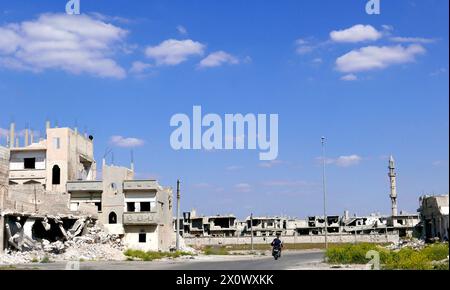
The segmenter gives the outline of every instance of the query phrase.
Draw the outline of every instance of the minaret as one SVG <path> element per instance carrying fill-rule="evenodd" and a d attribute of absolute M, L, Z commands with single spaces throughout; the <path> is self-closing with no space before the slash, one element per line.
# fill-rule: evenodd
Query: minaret
<path fill-rule="evenodd" d="M 389 161 L 389 171 L 388 175 L 390 180 L 390 195 L 392 207 L 392 216 L 396 216 L 398 215 L 397 206 L 397 195 L 396 182 L 395 163 L 393 156 L 391 154 Z"/>

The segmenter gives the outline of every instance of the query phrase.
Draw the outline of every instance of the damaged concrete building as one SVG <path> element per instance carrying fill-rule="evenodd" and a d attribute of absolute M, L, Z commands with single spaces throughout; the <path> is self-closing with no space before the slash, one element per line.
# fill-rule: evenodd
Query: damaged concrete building
<path fill-rule="evenodd" d="M 420 207 L 418 210 L 420 214 L 422 227 L 422 236 L 424 239 L 429 241 L 434 239 L 438 239 L 442 241 L 448 241 L 449 237 L 448 233 L 449 231 L 449 194 L 445 195 L 427 195 L 420 197 Z"/>
<path fill-rule="evenodd" d="M 183 218 L 180 223 L 184 226 L 181 235 L 187 238 L 216 237 L 250 237 L 253 232 L 253 237 L 274 237 L 278 234 L 285 237 L 318 236 L 323 236 L 326 230 L 328 235 L 371 235 L 394 234 L 400 237 L 411 237 L 418 232 L 419 216 L 416 214 L 402 214 L 395 217 L 385 216 L 374 214 L 367 216 L 350 216 L 346 211 L 343 216 L 327 216 L 327 224 L 326 228 L 323 216 L 309 216 L 304 219 L 300 219 L 284 217 L 248 217 L 242 221 L 237 220 L 233 215 L 209 217 L 199 216 L 192 217 L 190 213 L 184 213 Z M 212 221 L 218 217 L 228 220 L 234 220 L 234 226 L 227 226 L 225 230 L 222 227 L 220 234 L 212 233 L 208 230 L 213 226 Z"/>
<path fill-rule="evenodd" d="M 96 180 L 97 170 L 94 155 L 93 137 L 78 133 L 78 129 L 64 128 L 52 128 L 47 121 L 45 133 L 46 138 L 35 141 L 32 133 L 25 128 L 23 147 L 15 135 L 15 123 L 11 124 L 6 147 L 0 146 L 0 250 L 9 247 L 22 250 L 32 246 L 34 242 L 47 241 L 67 240 L 82 234 L 88 224 L 98 222 L 106 232 L 120 237 L 127 248 L 158 251 L 168 251 L 173 241 L 172 223 L 172 189 L 160 186 L 156 180 L 135 180 L 133 164 L 131 169 L 118 166 L 108 165 L 102 160 L 102 180 Z"/>
<path fill-rule="evenodd" d="M 236 216 L 232 215 L 226 215 L 204 216 L 197 216 L 196 211 L 192 210 L 191 212 L 187 212 L 183 213 L 183 217 L 180 222 L 181 235 L 185 237 L 232 237 L 236 236 L 239 232 Z M 174 229 L 176 224 L 176 219 L 174 219 Z"/>
<path fill-rule="evenodd" d="M 347 241 L 356 235 L 355 241 L 364 236 L 371 237 L 377 236 L 382 237 L 395 237 L 400 238 L 420 236 L 420 218 L 418 214 L 398 213 L 396 172 L 395 171 L 395 159 L 391 155 L 388 165 L 388 174 L 390 187 L 391 215 L 372 214 L 367 216 L 350 216 L 348 211 L 344 211 L 344 215 L 313 216 L 309 216 L 303 219 L 265 216 L 259 217 L 248 217 L 244 220 L 236 220 L 233 215 L 227 215 L 220 218 L 233 220 L 233 226 L 227 227 L 229 235 L 225 235 L 223 229 L 221 235 L 212 235 L 208 229 L 214 226 L 211 222 L 215 217 L 198 217 L 195 211 L 184 214 L 184 218 L 180 223 L 182 231 L 181 235 L 188 239 L 195 238 L 228 237 L 239 237 L 246 238 L 252 235 L 265 243 L 268 237 L 274 237 L 279 234 L 286 238 L 293 238 L 292 241 L 301 242 L 299 241 L 311 242 L 324 237 L 326 232 L 331 239 L 338 241 Z M 447 198 L 447 227 L 448 225 L 448 196 Z M 445 217 L 443 222 L 434 223 L 445 224 Z M 445 207 L 441 206 L 441 210 L 445 211 Z M 221 239 L 221 243 L 226 241 Z"/>

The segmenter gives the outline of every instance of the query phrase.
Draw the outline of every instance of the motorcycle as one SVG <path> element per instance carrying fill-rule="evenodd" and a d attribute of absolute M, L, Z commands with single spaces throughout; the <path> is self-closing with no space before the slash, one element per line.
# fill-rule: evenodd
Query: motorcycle
<path fill-rule="evenodd" d="M 276 261 L 277 260 L 281 257 L 281 249 L 278 247 L 273 247 L 272 254 L 272 255 Z"/>

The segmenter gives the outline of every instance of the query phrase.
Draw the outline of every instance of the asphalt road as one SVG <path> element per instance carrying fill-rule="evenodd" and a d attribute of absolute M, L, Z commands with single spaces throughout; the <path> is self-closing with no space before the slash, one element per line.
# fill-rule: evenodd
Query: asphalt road
<path fill-rule="evenodd" d="M 79 263 L 80 270 L 281 270 L 304 269 L 315 268 L 315 265 L 320 264 L 323 260 L 323 252 L 319 251 L 303 251 L 301 252 L 285 252 L 281 258 L 276 261 L 271 256 L 257 257 L 246 256 L 216 257 L 208 257 L 197 259 L 144 262 L 136 261 L 120 261 L 98 262 L 83 262 Z M 18 269 L 65 270 L 68 266 L 66 262 L 56 262 L 54 263 L 39 264 L 19 265 L 15 267 Z M 69 266 L 69 268 L 77 265 L 77 263 Z"/>

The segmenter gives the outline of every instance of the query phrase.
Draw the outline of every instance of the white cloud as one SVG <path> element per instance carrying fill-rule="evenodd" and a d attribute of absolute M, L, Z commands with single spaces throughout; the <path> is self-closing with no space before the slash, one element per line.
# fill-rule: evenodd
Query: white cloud
<path fill-rule="evenodd" d="M 195 41 L 189 39 L 185 40 L 180 40 L 170 39 L 164 41 L 156 46 L 150 46 L 146 48 L 146 56 L 155 60 L 158 65 L 177 65 L 185 61 L 192 56 L 199 56 L 204 55 L 205 45 Z"/>
<path fill-rule="evenodd" d="M 75 17 L 64 14 L 43 14 L 35 20 L 12 24 L 0 27 L 0 65 L 12 69 L 25 70 L 39 72 L 49 69 L 57 69 L 76 74 L 85 73 L 101 77 L 122 78 L 126 76 L 125 70 L 110 57 L 120 46 L 127 34 L 127 31 L 111 24 L 106 23 L 86 15 L 79 15 Z"/>
<path fill-rule="evenodd" d="M 178 32 L 182 35 L 186 35 L 188 33 L 187 29 L 183 26 L 182 25 L 178 25 L 176 28 Z"/>
<path fill-rule="evenodd" d="M 391 65 L 411 62 L 415 61 L 415 56 L 426 52 L 425 48 L 420 45 L 414 44 L 406 47 L 400 45 L 394 46 L 385 46 L 381 47 L 373 46 L 364 47 L 360 49 L 354 50 L 340 57 L 336 61 L 336 66 L 337 70 L 347 73 L 353 72 L 374 70 L 375 69 L 383 69 Z"/>
<path fill-rule="evenodd" d="M 311 52 L 315 49 L 315 46 L 313 45 L 308 41 L 304 39 L 297 39 L 295 43 L 296 47 L 296 52 L 301 55 L 307 54 Z"/>
<path fill-rule="evenodd" d="M 242 169 L 244 167 L 237 165 L 233 165 L 226 167 L 226 170 L 229 171 L 234 171 Z"/>
<path fill-rule="evenodd" d="M 443 74 L 445 74 L 449 71 L 445 68 L 440 68 L 436 70 L 431 73 L 430 72 L 430 76 L 433 76 L 431 77 L 437 76 Z"/>
<path fill-rule="evenodd" d="M 135 21 L 123 17 L 117 16 L 111 16 L 96 12 L 92 12 L 87 14 L 91 15 L 94 18 L 102 21 L 115 22 L 126 24 L 129 24 Z"/>
<path fill-rule="evenodd" d="M 382 25 L 382 27 L 385 31 L 389 32 L 394 30 L 394 27 L 391 25 Z"/>
<path fill-rule="evenodd" d="M 365 41 L 376 41 L 382 37 L 382 33 L 378 32 L 374 27 L 370 25 L 365 25 L 359 24 L 345 30 L 333 31 L 329 34 L 332 41 L 339 42 L 346 42 L 353 43 Z"/>
<path fill-rule="evenodd" d="M 278 187 L 297 187 L 311 185 L 307 182 L 302 180 L 270 180 L 272 181 L 263 182 L 264 187 L 265 186 Z"/>
<path fill-rule="evenodd" d="M 323 63 L 323 59 L 321 58 L 316 58 L 311 61 L 315 64 L 322 64 Z"/>
<path fill-rule="evenodd" d="M 351 155 L 349 156 L 341 156 L 336 159 L 335 162 L 336 165 L 342 167 L 348 167 L 352 166 L 357 165 L 361 162 L 362 158 L 360 156 L 356 155 Z"/>
<path fill-rule="evenodd" d="M 259 167 L 264 168 L 273 168 L 273 167 L 284 163 L 283 161 L 276 159 L 277 160 L 266 161 L 268 162 L 263 162 L 259 164 Z"/>
<path fill-rule="evenodd" d="M 210 54 L 199 63 L 199 67 L 205 68 L 216 67 L 220 66 L 224 64 L 230 64 L 234 65 L 235 64 L 239 64 L 239 59 L 223 51 L 217 51 Z"/>
<path fill-rule="evenodd" d="M 252 189 L 252 188 L 249 184 L 245 183 L 239 183 L 234 186 L 235 190 L 242 193 L 246 193 L 251 191 Z"/>
<path fill-rule="evenodd" d="M 428 43 L 432 43 L 436 41 L 435 39 L 426 38 L 416 37 L 391 37 L 390 40 L 394 42 L 405 43 L 424 43 L 424 44 Z"/>
<path fill-rule="evenodd" d="M 143 146 L 145 142 L 142 140 L 137 138 L 129 137 L 128 138 L 120 136 L 112 136 L 110 139 L 110 143 L 118 147 L 130 148 L 134 147 L 138 147 Z"/>
<path fill-rule="evenodd" d="M 197 183 L 193 185 L 193 187 L 201 189 L 211 188 L 212 186 L 211 184 L 204 182 L 199 182 L 201 183 Z"/>
<path fill-rule="evenodd" d="M 325 159 L 325 163 L 328 164 L 333 164 L 340 167 L 348 167 L 357 165 L 361 162 L 363 158 L 355 154 L 351 155 L 345 156 L 341 156 L 336 158 L 329 158 Z M 320 156 L 316 159 L 321 162 L 323 162 L 320 160 L 323 160 Z"/>
<path fill-rule="evenodd" d="M 148 69 L 152 67 L 153 67 L 153 65 L 139 61 L 136 61 L 132 63 L 132 67 L 130 68 L 130 72 L 136 74 L 140 74 L 147 70 Z"/>
<path fill-rule="evenodd" d="M 343 76 L 342 75 L 341 80 L 346 81 L 354 81 L 358 80 L 358 77 L 356 75 L 352 74 L 348 74 Z"/>

